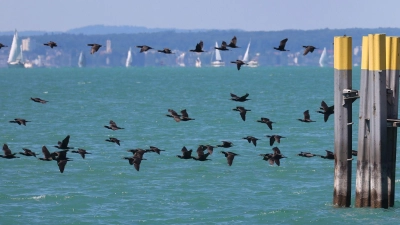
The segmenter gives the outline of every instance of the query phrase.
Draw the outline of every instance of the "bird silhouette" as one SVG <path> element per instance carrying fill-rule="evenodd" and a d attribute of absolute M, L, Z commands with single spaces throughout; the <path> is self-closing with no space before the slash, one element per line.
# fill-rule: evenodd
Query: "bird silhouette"
<path fill-rule="evenodd" d="M 307 152 L 301 152 L 297 155 L 299 156 L 306 157 L 308 158 L 316 156 L 320 156 L 321 155 L 314 154 Z"/>
<path fill-rule="evenodd" d="M 270 138 L 270 146 L 272 146 L 276 140 L 278 143 L 280 143 L 280 139 L 282 138 L 286 138 L 285 137 L 278 135 L 266 135 L 266 137 Z"/>
<path fill-rule="evenodd" d="M 217 145 L 217 147 L 229 148 L 233 146 L 233 143 L 228 141 L 222 141 L 222 145 Z"/>
<path fill-rule="evenodd" d="M 134 167 L 138 172 L 140 169 L 140 165 L 142 160 L 146 160 L 146 159 L 135 156 L 131 157 L 125 157 L 123 158 L 128 160 L 130 165 L 134 165 Z"/>
<path fill-rule="evenodd" d="M 88 152 L 84 149 L 78 148 L 78 150 L 76 151 L 71 151 L 72 153 L 76 153 L 80 154 L 83 159 L 85 159 L 85 155 L 88 154 L 92 154 Z"/>
<path fill-rule="evenodd" d="M 62 174 L 63 173 L 66 165 L 68 161 L 73 161 L 66 156 L 68 151 L 69 150 L 61 150 L 63 151 L 59 151 L 51 153 L 53 160 L 57 161 L 57 166 L 58 164 L 59 170 Z"/>
<path fill-rule="evenodd" d="M 305 47 L 303 55 L 307 55 L 310 51 L 311 53 L 316 49 L 318 49 L 316 47 L 312 46 L 303 46 L 304 49 Z"/>
<path fill-rule="evenodd" d="M 231 63 L 233 63 L 237 65 L 237 70 L 240 70 L 241 66 L 244 65 L 249 65 L 241 60 L 237 60 L 235 61 L 231 61 Z"/>
<path fill-rule="evenodd" d="M 205 153 L 204 152 L 204 146 L 202 145 L 200 145 L 197 150 L 197 152 L 196 150 L 198 156 L 197 157 L 193 157 L 191 158 L 197 161 L 204 161 L 211 160 L 206 158 L 211 154 L 209 152 Z"/>
<path fill-rule="evenodd" d="M 35 102 L 44 104 L 48 102 L 49 101 L 47 101 L 40 98 L 36 98 L 38 97 L 34 98 L 31 97 L 30 99 Z"/>
<path fill-rule="evenodd" d="M 98 44 L 87 44 L 88 46 L 92 46 L 90 53 L 91 54 L 93 54 L 98 51 L 101 46 L 102 48 L 102 45 Z"/>
<path fill-rule="evenodd" d="M 32 150 L 25 148 L 21 148 L 25 151 L 24 152 L 20 152 L 18 153 L 26 156 L 32 156 L 36 157 L 36 153 L 31 151 Z"/>
<path fill-rule="evenodd" d="M 18 125 L 22 125 L 26 126 L 27 121 L 28 122 L 32 122 L 30 121 L 28 121 L 24 119 L 20 118 L 16 118 L 12 121 L 8 121 L 11 123 L 17 123 Z"/>
<path fill-rule="evenodd" d="M 139 148 L 134 149 L 127 150 L 128 152 L 132 152 L 134 157 L 144 158 L 143 157 L 143 156 L 145 153 L 150 151 L 151 150 L 146 150 Z"/>
<path fill-rule="evenodd" d="M 116 138 L 112 137 L 108 137 L 110 138 L 105 140 L 106 141 L 115 143 L 120 146 L 120 140 Z"/>
<path fill-rule="evenodd" d="M 137 46 L 135 47 L 140 48 L 140 53 L 145 52 L 151 49 L 154 49 L 152 47 L 145 45 L 141 45 L 143 46 Z"/>
<path fill-rule="evenodd" d="M 179 120 L 183 121 L 196 120 L 194 119 L 189 117 L 189 116 L 186 109 L 182 109 L 184 110 L 181 110 L 181 119 Z"/>
<path fill-rule="evenodd" d="M 290 50 L 286 50 L 285 47 L 286 43 L 288 40 L 288 38 L 286 38 L 282 40 L 281 39 L 280 44 L 278 48 L 274 47 L 274 49 L 281 51 L 288 51 Z"/>
<path fill-rule="evenodd" d="M 326 151 L 326 155 L 325 156 L 321 156 L 321 158 L 328 159 L 329 159 L 333 160 L 335 157 L 334 153 L 332 151 L 326 150 L 324 151 Z"/>
<path fill-rule="evenodd" d="M 234 109 L 231 110 L 238 111 L 240 112 L 240 115 L 243 121 L 245 121 L 246 117 L 246 113 L 247 111 L 251 111 L 252 110 L 245 109 L 245 108 L 241 106 L 238 106 Z"/>
<path fill-rule="evenodd" d="M 49 151 L 46 146 L 42 146 L 42 152 L 44 156 L 44 158 L 39 158 L 39 160 L 45 161 L 49 161 L 53 160 L 51 155 Z"/>
<path fill-rule="evenodd" d="M 334 105 L 330 106 L 329 106 L 323 101 L 322 100 L 320 109 L 324 111 L 315 111 L 322 114 L 324 114 L 324 120 L 326 123 L 328 119 L 331 114 L 334 114 Z"/>
<path fill-rule="evenodd" d="M 270 165 L 273 165 L 274 163 L 279 166 L 280 166 L 280 159 L 285 158 L 287 158 L 286 157 L 282 155 L 280 149 L 276 147 L 274 147 L 273 150 L 274 153 L 272 154 L 269 153 L 265 154 L 260 154 L 260 156 L 263 156 L 263 160 L 264 160 L 268 161 Z"/>
<path fill-rule="evenodd" d="M 223 51 L 228 51 L 229 49 L 227 47 L 227 43 L 224 41 L 222 41 L 222 43 L 220 47 L 213 47 L 216 49 Z"/>
<path fill-rule="evenodd" d="M 299 121 L 304 122 L 317 122 L 310 119 L 310 117 L 309 110 L 305 110 L 307 111 L 304 111 L 303 116 L 304 114 L 304 119 L 298 119 Z"/>
<path fill-rule="evenodd" d="M 259 139 L 252 136 L 246 136 L 248 137 L 244 137 L 241 139 L 245 139 L 249 142 L 247 143 L 253 143 L 254 146 L 258 145 L 257 144 L 257 140 L 259 140 Z"/>
<path fill-rule="evenodd" d="M 176 54 L 172 52 L 171 51 L 169 48 L 164 48 L 163 50 L 159 50 L 157 51 L 163 53 L 168 54 Z"/>
<path fill-rule="evenodd" d="M 168 109 L 168 112 L 171 113 L 166 115 L 166 116 L 171 117 L 177 122 L 180 122 L 181 120 L 181 115 L 177 114 L 177 112 L 171 109 Z"/>
<path fill-rule="evenodd" d="M 68 147 L 70 136 L 71 135 L 67 135 L 63 140 L 62 142 L 58 141 L 58 145 L 57 146 L 53 146 L 59 149 L 72 149 L 75 147 Z"/>
<path fill-rule="evenodd" d="M 1 43 L 0 44 L 0 49 L 3 47 L 9 47 L 7 46 L 6 46 Z"/>
<path fill-rule="evenodd" d="M 126 129 L 124 128 L 118 127 L 116 123 L 112 120 L 110 120 L 109 124 L 111 125 L 109 126 L 105 125 L 104 127 L 108 129 L 115 130 L 113 131 L 121 129 Z"/>
<path fill-rule="evenodd" d="M 229 45 L 228 46 L 228 47 L 233 48 L 238 48 L 240 47 L 236 46 L 237 40 L 236 36 L 234 36 L 231 41 Z"/>
<path fill-rule="evenodd" d="M 229 166 L 231 166 L 233 162 L 235 156 L 238 156 L 238 154 L 232 152 L 228 152 L 222 151 L 220 152 L 223 153 L 227 159 L 227 162 Z"/>
<path fill-rule="evenodd" d="M 197 45 L 196 43 L 196 48 L 194 50 L 190 50 L 190 52 L 196 52 L 200 53 L 201 52 L 206 52 L 204 51 L 203 50 L 203 41 L 200 41 Z"/>
<path fill-rule="evenodd" d="M 145 150 L 149 152 L 151 151 L 156 153 L 160 155 L 161 150 L 162 151 L 166 151 L 164 150 L 162 150 L 157 147 L 153 146 L 150 146 L 150 149 Z"/>
<path fill-rule="evenodd" d="M 262 117 L 259 121 L 258 119 L 257 122 L 263 123 L 267 124 L 267 125 L 270 129 L 271 131 L 272 129 L 272 123 L 274 123 L 276 122 L 272 122 L 270 119 Z"/>
<path fill-rule="evenodd" d="M 232 93 L 230 93 L 231 97 L 231 99 L 229 100 L 241 102 L 246 102 L 244 101 L 251 100 L 246 98 L 250 95 L 247 93 L 244 95 L 240 97 Z"/>
<path fill-rule="evenodd" d="M 181 149 L 182 155 L 177 155 L 178 158 L 183 159 L 190 159 L 195 157 L 191 156 L 192 152 L 192 149 L 188 150 L 187 149 L 185 146 Z"/>
<path fill-rule="evenodd" d="M 55 47 L 57 47 L 57 44 L 55 42 L 51 41 L 47 42 L 49 43 L 44 43 L 45 46 L 48 46 L 52 48 Z"/>
<path fill-rule="evenodd" d="M 4 152 L 4 155 L 0 155 L 0 157 L 8 159 L 16 158 L 20 158 L 16 156 L 15 157 L 16 153 L 12 153 L 12 152 L 9 148 L 7 144 L 3 144 L 3 148 L 2 148 Z"/>

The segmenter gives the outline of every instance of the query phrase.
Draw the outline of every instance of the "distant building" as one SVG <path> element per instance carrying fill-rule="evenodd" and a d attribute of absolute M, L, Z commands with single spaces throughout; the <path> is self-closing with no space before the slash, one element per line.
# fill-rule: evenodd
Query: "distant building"
<path fill-rule="evenodd" d="M 112 53 L 111 42 L 111 40 L 107 40 L 106 43 L 106 53 L 109 53 L 107 54 Z"/>
<path fill-rule="evenodd" d="M 27 39 L 22 39 L 22 51 L 33 51 L 36 47 L 36 41 L 29 39 L 31 38 L 25 38 Z"/>

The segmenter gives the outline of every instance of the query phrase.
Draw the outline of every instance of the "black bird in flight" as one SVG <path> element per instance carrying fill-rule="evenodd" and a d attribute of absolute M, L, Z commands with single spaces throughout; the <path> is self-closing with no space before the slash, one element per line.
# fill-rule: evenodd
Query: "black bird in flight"
<path fill-rule="evenodd" d="M 151 49 L 154 49 L 152 47 L 145 45 L 141 45 L 143 46 L 137 46 L 135 47 L 140 48 L 140 53 L 145 52 Z"/>
<path fill-rule="evenodd" d="M 190 159 L 195 157 L 191 156 L 192 152 L 192 148 L 191 150 L 187 150 L 187 149 L 185 146 L 181 149 L 182 155 L 177 155 L 178 158 L 183 159 Z"/>
<path fill-rule="evenodd" d="M 35 102 L 44 104 L 48 102 L 49 101 L 44 100 L 40 98 L 33 98 L 31 97 L 30 99 Z"/>
<path fill-rule="evenodd" d="M 219 147 L 228 148 L 233 146 L 233 143 L 228 141 L 222 141 L 222 145 L 217 145 L 217 147 Z"/>
<path fill-rule="evenodd" d="M 149 152 L 151 151 L 156 153 L 160 155 L 161 150 L 162 151 L 166 151 L 164 150 L 162 150 L 157 147 L 153 146 L 150 146 L 150 149 L 145 150 Z"/>
<path fill-rule="evenodd" d="M 320 156 L 321 155 L 314 154 L 307 152 L 301 152 L 297 155 L 299 156 L 306 157 L 308 158 L 316 156 Z"/>
<path fill-rule="evenodd" d="M 88 154 L 92 154 L 88 152 L 84 149 L 78 148 L 78 149 L 76 152 L 75 150 L 70 152 L 75 153 L 76 153 L 80 154 L 83 159 L 85 159 L 85 155 Z"/>
<path fill-rule="evenodd" d="M 240 47 L 236 46 L 237 40 L 236 36 L 234 36 L 231 41 L 229 45 L 228 46 L 228 47 L 233 48 L 238 48 Z"/>
<path fill-rule="evenodd" d="M 261 120 L 257 120 L 257 122 L 268 124 L 267 125 L 272 131 L 272 123 L 276 123 L 274 122 L 273 122 L 267 118 L 262 117 Z"/>
<path fill-rule="evenodd" d="M 51 161 L 52 159 L 52 157 L 49 151 L 46 146 L 43 146 L 42 148 L 42 152 L 44 156 L 44 158 L 39 158 L 39 160 L 47 161 Z"/>
<path fill-rule="evenodd" d="M 278 143 L 280 143 L 280 139 L 282 138 L 286 138 L 285 137 L 278 135 L 266 135 L 266 137 L 270 138 L 270 146 L 272 146 L 276 140 Z"/>
<path fill-rule="evenodd" d="M 98 44 L 87 44 L 88 46 L 92 46 L 90 54 L 93 54 L 98 51 L 101 46 L 102 48 L 102 45 Z"/>
<path fill-rule="evenodd" d="M 145 159 L 140 157 L 135 156 L 131 157 L 125 157 L 123 158 L 128 160 L 130 165 L 134 165 L 134 167 L 138 172 L 140 169 L 140 165 L 142 160 L 147 160 Z"/>
<path fill-rule="evenodd" d="M 229 166 L 231 166 L 233 162 L 235 156 L 238 156 L 238 154 L 232 152 L 228 152 L 222 151 L 220 152 L 223 153 L 227 159 L 227 162 Z"/>
<path fill-rule="evenodd" d="M 326 155 L 325 156 L 321 156 L 321 158 L 328 159 L 329 159 L 333 160 L 335 157 L 334 153 L 332 151 L 326 150 L 324 151 L 326 151 Z"/>
<path fill-rule="evenodd" d="M 304 122 L 317 122 L 310 119 L 310 117 L 309 110 L 305 110 L 307 111 L 304 111 L 303 116 L 304 114 L 304 119 L 298 119 L 299 121 Z"/>
<path fill-rule="evenodd" d="M 240 70 L 241 66 L 244 65 L 249 65 L 241 60 L 237 60 L 235 61 L 231 61 L 231 63 L 233 63 L 237 65 L 237 69 Z"/>
<path fill-rule="evenodd" d="M 280 44 L 278 48 L 274 47 L 274 49 L 281 51 L 288 51 L 290 50 L 286 50 L 285 47 L 286 43 L 288 40 L 288 38 L 286 38 L 282 40 L 281 39 Z"/>
<path fill-rule="evenodd" d="M 307 55 L 310 51 L 311 53 L 316 49 L 318 49 L 316 47 L 312 46 L 303 46 L 304 49 L 305 47 L 303 55 Z"/>
<path fill-rule="evenodd" d="M 196 52 L 200 53 L 201 52 L 206 52 L 204 51 L 203 50 L 203 41 L 200 41 L 197 45 L 196 43 L 196 48 L 194 50 L 190 50 L 190 52 Z"/>
<path fill-rule="evenodd" d="M 6 46 L 1 43 L 0 44 L 0 49 L 3 47 L 9 47 L 7 46 Z"/>
<path fill-rule="evenodd" d="M 139 148 L 135 148 L 137 149 L 131 149 L 126 151 L 131 152 L 132 152 L 134 158 L 135 157 L 143 158 L 143 157 L 145 153 L 150 151 L 151 150 L 146 150 Z"/>
<path fill-rule="evenodd" d="M 57 164 L 61 173 L 63 173 L 66 165 L 68 161 L 73 161 L 66 157 L 68 150 L 63 150 L 61 151 L 55 152 L 51 154 L 52 158 L 57 161 Z"/>
<path fill-rule="evenodd" d="M 16 118 L 12 121 L 8 121 L 11 123 L 17 123 L 18 125 L 22 125 L 26 126 L 27 121 L 28 122 L 32 122 L 30 121 L 28 121 L 24 119 L 20 118 Z"/>
<path fill-rule="evenodd" d="M 32 156 L 36 157 L 36 153 L 31 151 L 32 150 L 25 148 L 21 148 L 25 151 L 24 152 L 20 152 L 18 153 L 26 156 Z"/>
<path fill-rule="evenodd" d="M 319 113 L 324 114 L 324 120 L 326 123 L 328 119 L 331 114 L 334 114 L 334 105 L 330 106 L 329 106 L 323 101 L 322 100 L 320 109 L 324 111 L 316 111 Z"/>
<path fill-rule="evenodd" d="M 169 48 L 164 48 L 163 50 L 159 50 L 157 51 L 163 53 L 168 54 L 176 54 L 172 52 L 171 51 Z"/>
<path fill-rule="evenodd" d="M 282 155 L 280 149 L 276 147 L 273 148 L 274 153 L 272 154 L 269 153 L 265 154 L 260 154 L 260 156 L 263 156 L 263 160 L 264 160 L 268 161 L 270 165 L 273 165 L 274 163 L 279 166 L 280 166 L 280 159 L 285 158 L 287 158 L 286 157 Z"/>
<path fill-rule="evenodd" d="M 200 145 L 197 150 L 198 157 L 193 157 L 191 158 L 197 161 L 204 161 L 211 160 L 206 158 L 211 154 L 209 152 L 205 153 L 204 154 L 204 149 L 202 145 Z"/>
<path fill-rule="evenodd" d="M 59 149 L 73 149 L 73 147 L 68 147 L 69 139 L 70 139 L 70 135 L 67 135 L 63 140 L 62 142 L 58 141 L 58 145 L 57 146 L 53 146 Z"/>
<path fill-rule="evenodd" d="M 251 111 L 252 110 L 245 109 L 245 108 L 241 106 L 238 106 L 234 109 L 231 110 L 238 111 L 240 112 L 240 115 L 243 121 L 245 121 L 246 117 L 246 113 L 247 111 Z"/>
<path fill-rule="evenodd" d="M 55 42 L 51 41 L 47 42 L 49 43 L 44 43 L 45 46 L 48 46 L 52 48 L 55 47 L 57 47 L 57 44 Z"/>
<path fill-rule="evenodd" d="M 112 137 L 108 137 L 110 138 L 104 141 L 106 141 L 115 143 L 120 146 L 120 140 L 116 138 Z"/>
<path fill-rule="evenodd" d="M 189 116 L 186 109 L 182 109 L 184 110 L 181 110 L 181 119 L 179 120 L 183 121 L 196 120 L 194 119 L 189 117 Z"/>
<path fill-rule="evenodd" d="M 109 126 L 105 125 L 104 127 L 108 129 L 115 130 L 113 131 L 121 129 L 126 129 L 124 128 L 118 127 L 116 123 L 112 120 L 110 120 L 109 124 L 111 125 Z"/>
<path fill-rule="evenodd" d="M 177 114 L 177 112 L 171 109 L 168 109 L 168 112 L 171 113 L 166 115 L 166 116 L 171 117 L 177 122 L 180 122 L 181 120 L 181 115 Z"/>
<path fill-rule="evenodd" d="M 244 95 L 240 97 L 232 93 L 230 93 L 231 97 L 231 99 L 229 100 L 241 102 L 246 102 L 244 101 L 251 100 L 246 98 L 250 95 L 247 93 Z"/>
<path fill-rule="evenodd" d="M 4 144 L 2 150 L 3 148 L 4 154 L 5 155 L 0 155 L 0 157 L 8 159 L 16 158 L 20 158 L 16 156 L 15 157 L 16 153 L 12 153 L 7 144 Z"/>
<path fill-rule="evenodd" d="M 257 144 L 257 140 L 259 140 L 259 139 L 252 136 L 246 136 L 248 137 L 244 137 L 241 139 L 245 139 L 249 142 L 247 143 L 253 143 L 254 146 L 258 145 Z"/>
<path fill-rule="evenodd" d="M 223 51 L 228 51 L 229 49 L 227 47 L 227 43 L 224 41 L 222 41 L 222 43 L 220 47 L 213 47 L 216 49 Z"/>

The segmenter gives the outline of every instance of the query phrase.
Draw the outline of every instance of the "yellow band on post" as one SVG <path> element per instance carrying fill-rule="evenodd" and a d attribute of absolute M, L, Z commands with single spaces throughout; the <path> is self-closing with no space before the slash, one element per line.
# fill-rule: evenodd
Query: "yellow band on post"
<path fill-rule="evenodd" d="M 400 51 L 400 38 L 398 37 L 386 37 L 386 69 L 389 70 L 399 70 L 400 68 L 400 59 L 399 55 Z"/>
<path fill-rule="evenodd" d="M 386 68 L 386 52 L 385 54 L 386 48 L 386 35 L 384 34 L 371 34 L 368 36 L 369 46 L 369 70 L 376 71 L 381 70 L 385 70 Z"/>
<path fill-rule="evenodd" d="M 334 68 L 340 70 L 348 70 L 352 69 L 352 39 L 351 37 L 343 36 L 337 36 L 339 37 L 334 37 Z"/>
<path fill-rule="evenodd" d="M 361 69 L 366 70 L 370 69 L 369 68 L 369 60 L 368 53 L 369 45 L 368 36 L 363 36 L 362 39 L 362 48 L 361 65 Z"/>

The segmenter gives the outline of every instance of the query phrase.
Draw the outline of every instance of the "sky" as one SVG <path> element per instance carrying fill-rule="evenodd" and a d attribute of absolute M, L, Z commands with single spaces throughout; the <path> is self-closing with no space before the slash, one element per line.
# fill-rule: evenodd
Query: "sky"
<path fill-rule="evenodd" d="M 266 0 L 135 0 L 0 0 L 1 9 L 0 20 L 0 31 L 12 31 L 16 29 L 20 31 L 66 31 L 70 29 L 91 25 L 142 26 L 150 28 L 204 29 L 239 29 L 247 31 L 276 31 L 290 29 L 311 30 L 315 29 L 370 28 L 387 27 L 400 28 L 400 0 Z"/>

